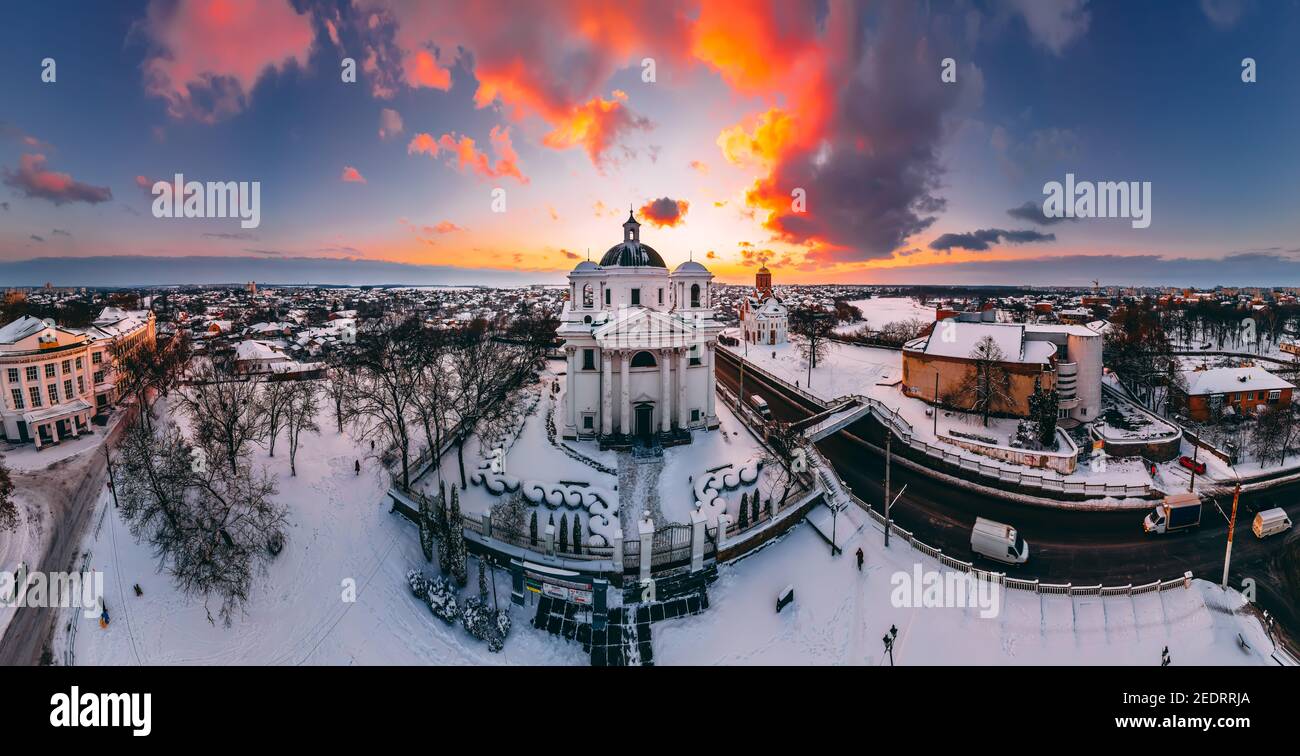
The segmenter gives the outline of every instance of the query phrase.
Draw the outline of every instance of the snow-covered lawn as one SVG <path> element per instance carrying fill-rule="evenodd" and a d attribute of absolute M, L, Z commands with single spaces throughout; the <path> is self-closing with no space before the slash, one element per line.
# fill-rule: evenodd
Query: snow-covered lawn
<path fill-rule="evenodd" d="M 710 592 L 710 610 L 700 615 L 654 625 L 656 664 L 888 665 L 882 638 L 893 625 L 899 629 L 893 656 L 896 665 L 1103 665 L 1159 665 L 1162 649 L 1168 646 L 1174 665 L 1271 664 L 1272 645 L 1260 623 L 1240 609 L 1244 599 L 1235 591 L 1224 594 L 1217 586 L 1197 579 L 1190 587 L 1132 597 L 1041 596 L 1025 591 L 1003 591 L 997 616 L 985 619 L 978 608 L 895 607 L 893 575 L 940 569 L 937 563 L 896 540 L 884 550 L 880 530 L 869 525 L 835 558 L 810 527 L 798 527 L 776 544 L 732 566 L 724 566 Z M 776 594 L 788 585 L 794 586 L 795 602 L 778 614 L 775 609 Z M 858 572 L 852 556 L 860 545 L 867 556 L 862 574 Z M 1253 650 L 1243 651 L 1236 640 L 1240 632 Z"/>
<path fill-rule="evenodd" d="M 925 322 L 931 322 L 935 317 L 935 309 L 931 306 L 921 306 L 914 297 L 875 297 L 870 299 L 854 300 L 847 303 L 862 311 L 863 321 L 841 324 L 834 329 L 839 333 L 849 333 L 857 331 L 865 327 L 876 332 L 889 323 L 919 319 Z"/>
<path fill-rule="evenodd" d="M 279 500 L 288 506 L 287 547 L 255 583 L 247 609 L 229 628 L 209 623 L 202 601 L 179 594 L 168 576 L 160 573 L 151 549 L 136 542 L 106 496 L 99 504 L 109 510 L 97 539 L 90 533 L 82 549 L 92 552 L 91 568 L 105 572 L 106 600 L 113 621 L 106 631 L 77 612 L 76 664 L 476 664 L 483 663 L 586 664 L 579 646 L 560 643 L 530 626 L 524 612 L 513 610 L 514 627 L 503 652 L 494 654 L 458 626 L 446 626 L 410 593 L 404 574 L 411 569 L 437 570 L 423 560 L 414 526 L 390 512 L 384 498 L 389 476 L 369 454 L 369 444 L 335 432 L 327 407 L 318 422 L 322 434 L 305 438 L 297 460 L 298 477 L 290 477 L 284 451 L 270 459 L 260 447 L 253 450 L 253 462 L 267 465 L 279 482 Z M 509 577 L 497 571 L 498 599 L 509 601 Z M 355 581 L 356 601 L 344 601 L 347 581 Z M 362 459 L 362 475 L 353 474 L 354 460 Z M 139 582 L 144 595 L 136 598 L 131 587 Z M 477 578 L 477 564 L 471 559 L 470 578 Z M 56 658 L 62 658 L 63 648 L 56 646 Z M 66 642 L 61 627 L 57 642 Z"/>

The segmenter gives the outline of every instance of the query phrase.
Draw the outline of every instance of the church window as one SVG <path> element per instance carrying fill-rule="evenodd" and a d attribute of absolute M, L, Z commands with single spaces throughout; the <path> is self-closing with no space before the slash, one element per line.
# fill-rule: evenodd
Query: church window
<path fill-rule="evenodd" d="M 631 291 L 631 304 L 635 306 L 641 304 L 640 297 L 640 288 L 632 288 Z"/>
<path fill-rule="evenodd" d="M 659 305 L 664 305 L 664 290 L 661 286 L 658 290 L 658 301 Z"/>
<path fill-rule="evenodd" d="M 591 284 L 584 284 L 582 291 L 582 307 L 588 309 L 592 308 L 594 305 L 594 293 Z"/>
<path fill-rule="evenodd" d="M 692 308 L 696 308 L 700 307 L 700 286 L 697 284 L 692 284 L 690 292 L 690 305 Z"/>
<path fill-rule="evenodd" d="M 655 367 L 657 364 L 652 353 L 647 351 L 638 351 L 633 357 L 629 366 L 635 368 L 642 367 Z"/>
<path fill-rule="evenodd" d="M 591 349 L 583 349 L 583 370 L 595 370 L 595 350 Z"/>
<path fill-rule="evenodd" d="M 605 289 L 605 305 L 608 306 L 611 304 L 611 293 L 609 289 Z"/>

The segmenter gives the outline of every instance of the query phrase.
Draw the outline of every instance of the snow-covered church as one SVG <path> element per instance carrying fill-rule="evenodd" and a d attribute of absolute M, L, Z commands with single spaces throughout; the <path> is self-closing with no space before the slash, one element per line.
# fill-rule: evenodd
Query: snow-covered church
<path fill-rule="evenodd" d="M 716 429 L 714 351 L 722 325 L 714 319 L 712 273 L 697 261 L 684 262 L 670 273 L 658 252 L 640 241 L 640 224 L 630 212 L 620 242 L 609 249 L 597 264 L 589 260 L 581 262 L 568 276 L 569 290 L 557 334 L 562 339 L 567 361 L 565 405 L 562 436 L 567 439 L 596 439 L 604 447 L 689 443 L 692 431 Z"/>

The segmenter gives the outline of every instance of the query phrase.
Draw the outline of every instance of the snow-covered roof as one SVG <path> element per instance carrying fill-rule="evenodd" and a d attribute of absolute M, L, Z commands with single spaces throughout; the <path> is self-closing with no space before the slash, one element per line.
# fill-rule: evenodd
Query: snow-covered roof
<path fill-rule="evenodd" d="M 986 337 L 991 338 L 1002 354 L 1004 361 L 1011 362 L 1033 361 L 1042 362 L 1044 357 L 1034 350 L 1033 359 L 1026 359 L 1024 347 L 1024 326 L 1019 324 L 972 323 L 946 319 L 936 324 L 923 346 L 916 342 L 911 342 L 927 355 L 943 357 L 969 358 L 976 345 Z"/>
<path fill-rule="evenodd" d="M 0 328 L 0 343 L 12 344 L 30 336 L 48 327 L 47 323 L 35 317 L 24 315 Z"/>
<path fill-rule="evenodd" d="M 255 340 L 246 340 L 240 342 L 236 348 L 236 357 L 238 361 L 261 360 L 282 360 L 289 359 L 266 342 Z"/>
<path fill-rule="evenodd" d="M 1192 395 L 1199 395 L 1293 388 L 1293 384 L 1259 367 L 1247 367 L 1243 368 L 1216 368 L 1199 371 L 1184 371 L 1183 375 L 1187 382 L 1187 394 Z"/>

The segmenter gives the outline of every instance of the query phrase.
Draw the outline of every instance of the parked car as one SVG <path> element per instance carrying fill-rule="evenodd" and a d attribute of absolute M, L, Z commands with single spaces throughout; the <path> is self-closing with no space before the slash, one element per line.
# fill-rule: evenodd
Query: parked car
<path fill-rule="evenodd" d="M 1179 462 L 1182 466 L 1198 474 L 1205 474 L 1206 470 L 1206 463 L 1198 460 L 1194 460 L 1190 457 L 1185 455 L 1180 457 Z"/>

